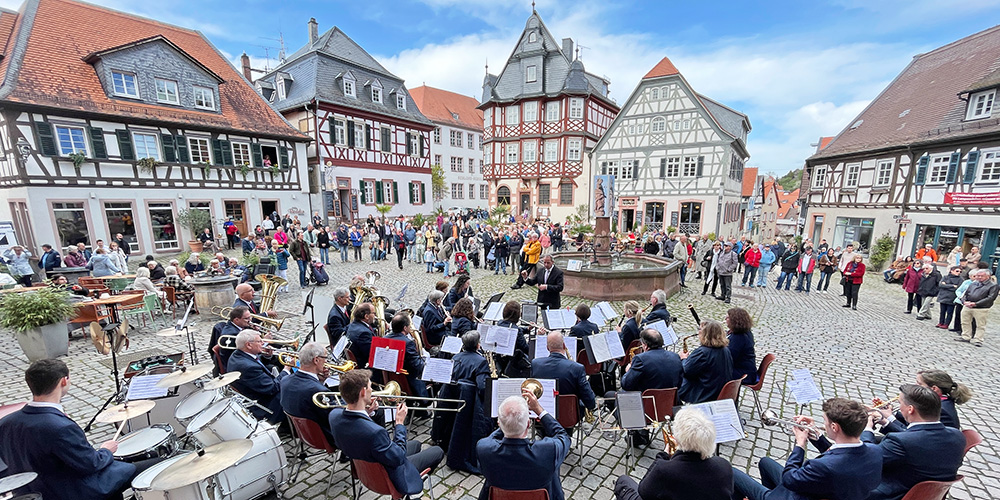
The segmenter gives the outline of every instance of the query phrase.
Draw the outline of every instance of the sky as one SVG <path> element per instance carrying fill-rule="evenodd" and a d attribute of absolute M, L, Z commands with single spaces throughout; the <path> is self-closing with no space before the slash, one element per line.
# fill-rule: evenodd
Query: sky
<path fill-rule="evenodd" d="M 747 144 L 751 157 L 747 164 L 779 175 L 802 166 L 821 136 L 836 135 L 917 55 L 995 25 L 1000 0 L 966 0 L 960 3 L 937 0 L 857 0 L 684 2 L 676 0 L 537 0 L 536 9 L 556 40 L 571 38 L 581 47 L 580 56 L 588 71 L 611 79 L 611 97 L 623 105 L 643 75 L 666 55 L 696 91 L 746 114 L 753 126 Z M 531 13 L 531 0 L 394 0 L 375 2 L 332 0 L 174 0 L 170 3 L 117 0 L 92 0 L 98 4 L 201 31 L 238 67 L 240 54 L 248 52 L 255 67 L 275 66 L 281 38 L 289 55 L 308 42 L 307 20 L 315 16 L 321 34 L 336 25 L 412 88 L 424 84 L 480 98 L 486 64 L 494 75 L 502 69 Z M 1 7 L 18 9 L 20 0 L 0 0 Z"/>

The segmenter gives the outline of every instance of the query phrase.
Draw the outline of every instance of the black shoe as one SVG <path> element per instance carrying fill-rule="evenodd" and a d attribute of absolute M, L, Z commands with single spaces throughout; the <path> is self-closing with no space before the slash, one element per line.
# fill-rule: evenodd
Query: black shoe
<path fill-rule="evenodd" d="M 514 284 L 516 285 L 511 285 L 510 289 L 518 289 L 522 288 L 522 285 L 520 285 Z"/>
<path fill-rule="evenodd" d="M 955 341 L 960 342 L 970 343 L 970 340 L 965 339 L 966 338 L 959 338 L 952 339 Z"/>
<path fill-rule="evenodd" d="M 855 306 L 851 306 L 852 310 L 857 310 L 857 307 Z"/>
<path fill-rule="evenodd" d="M 716 298 L 716 300 L 727 300 L 724 297 L 718 296 L 714 298 Z"/>
<path fill-rule="evenodd" d="M 708 292 L 704 291 L 703 290 L 702 295 L 706 295 L 707 293 Z"/>
<path fill-rule="evenodd" d="M 842 307 L 847 308 L 847 307 L 851 307 L 850 304 L 844 304 L 846 305 L 842 305 Z"/>
<path fill-rule="evenodd" d="M 917 316 L 915 319 L 922 321 L 930 319 L 931 318 L 925 317 L 923 317 Z"/>
<path fill-rule="evenodd" d="M 728 298 L 724 300 L 724 303 L 729 304 L 731 303 L 730 298 L 729 300 Z"/>
<path fill-rule="evenodd" d="M 904 314 L 911 314 L 911 311 L 904 311 Z"/>
<path fill-rule="evenodd" d="M 685 288 L 687 288 L 687 285 L 686 285 L 682 283 L 678 286 Z"/>

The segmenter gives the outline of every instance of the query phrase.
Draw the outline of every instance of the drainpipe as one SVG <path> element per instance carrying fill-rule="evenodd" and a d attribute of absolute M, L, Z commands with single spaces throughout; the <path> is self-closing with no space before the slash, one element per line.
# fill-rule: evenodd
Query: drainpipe
<path fill-rule="evenodd" d="M 904 217 L 907 206 L 909 202 L 912 185 L 912 181 L 915 174 L 915 169 L 917 162 L 911 145 L 907 145 L 907 154 L 909 155 L 910 167 L 908 172 L 904 180 L 904 197 L 900 209 L 899 217 Z M 897 235 L 893 258 L 900 255 L 902 247 L 902 231 L 903 225 L 897 223 Z M 913 235 L 914 239 L 917 236 Z"/>

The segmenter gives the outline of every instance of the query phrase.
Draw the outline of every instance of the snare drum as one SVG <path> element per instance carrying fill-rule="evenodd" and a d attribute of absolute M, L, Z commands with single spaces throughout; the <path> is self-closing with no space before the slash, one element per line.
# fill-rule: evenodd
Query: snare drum
<path fill-rule="evenodd" d="M 175 452 L 179 446 L 172 427 L 168 424 L 155 424 L 149 427 L 141 429 L 123 436 L 119 442 L 118 449 L 113 455 L 118 460 L 131 463 L 153 458 L 166 457 Z"/>
<path fill-rule="evenodd" d="M 221 399 L 223 394 L 218 390 L 212 390 L 208 391 L 202 390 L 197 390 L 184 397 L 177 405 L 175 409 L 174 416 L 182 425 L 187 426 L 193 418 L 210 406 Z"/>
<path fill-rule="evenodd" d="M 286 457 L 275 427 L 263 422 L 256 432 L 250 438 L 254 445 L 244 458 L 218 475 L 217 482 L 222 497 L 231 500 L 249 500 L 257 498 L 267 493 L 273 488 L 284 484 L 286 477 Z"/>
<path fill-rule="evenodd" d="M 206 447 L 229 440 L 244 439 L 250 436 L 257 428 L 259 423 L 235 398 L 227 398 L 216 402 L 193 418 L 188 425 L 187 430 L 199 443 Z"/>
<path fill-rule="evenodd" d="M 205 481 L 196 483 L 169 491 L 155 491 L 150 489 L 151 484 L 157 475 L 178 460 L 188 454 L 183 453 L 159 463 L 149 468 L 134 478 L 131 484 L 136 500 L 161 500 L 174 499 L 197 500 L 208 500 L 215 497 L 206 492 Z"/>

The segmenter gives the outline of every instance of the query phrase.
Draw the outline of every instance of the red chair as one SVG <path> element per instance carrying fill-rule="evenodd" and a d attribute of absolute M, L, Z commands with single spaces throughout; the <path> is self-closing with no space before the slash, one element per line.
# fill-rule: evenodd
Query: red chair
<path fill-rule="evenodd" d="M 952 485 L 964 479 L 964 475 L 957 475 L 955 480 L 949 481 L 926 481 L 918 483 L 911 488 L 901 500 L 943 500 L 946 496 Z"/>
<path fill-rule="evenodd" d="M 557 422 L 569 431 L 577 427 L 580 422 L 578 396 L 571 394 L 556 394 L 557 402 Z M 576 429 L 580 432 L 576 432 L 578 444 L 582 449 L 582 444 L 583 438 L 582 433 L 582 429 Z"/>
<path fill-rule="evenodd" d="M 661 430 L 665 426 L 670 427 L 670 423 L 673 418 L 678 388 L 667 388 L 665 389 L 648 389 L 642 392 L 643 409 L 646 418 L 649 422 L 657 424 L 646 447 L 647 448 L 651 445 L 657 432 Z"/>
<path fill-rule="evenodd" d="M 578 351 L 576 358 L 577 362 L 583 365 L 587 376 L 597 375 L 601 373 L 602 367 L 602 363 L 590 363 L 585 349 Z M 603 379 L 602 379 L 602 395 L 610 390 L 604 386 Z M 610 391 L 615 389 L 613 386 Z"/>
<path fill-rule="evenodd" d="M 974 429 L 965 429 L 961 431 L 966 439 L 966 443 L 965 450 L 963 456 L 969 452 L 972 448 L 982 443 L 983 439 L 981 435 Z"/>
<path fill-rule="evenodd" d="M 227 372 L 226 365 L 222 361 L 221 350 L 221 346 L 217 344 L 218 345 L 213 346 L 212 349 L 213 356 L 215 363 L 219 370 L 219 374 L 222 375 Z"/>
<path fill-rule="evenodd" d="M 506 490 L 491 485 L 488 500 L 549 500 L 548 491 L 544 489 L 526 490 Z"/>
<path fill-rule="evenodd" d="M 763 414 L 763 409 L 760 403 L 759 396 L 759 392 L 762 388 L 767 371 L 770 365 L 777 357 L 773 354 L 768 352 L 762 360 L 757 371 L 758 379 L 757 383 L 752 385 L 745 386 L 752 391 L 752 395 L 755 401 L 755 405 L 759 414 Z"/>
<path fill-rule="evenodd" d="M 381 495 L 390 495 L 393 500 L 401 499 L 408 496 L 399 492 L 392 483 L 383 465 L 375 462 L 370 462 L 356 459 L 352 459 L 352 463 L 353 475 L 357 477 L 365 487 L 374 492 Z M 430 480 L 430 468 L 421 472 L 421 479 Z M 433 500 L 433 484 L 430 484 L 429 491 Z M 355 499 L 358 495 L 355 491 Z"/>
<path fill-rule="evenodd" d="M 299 452 L 295 455 L 302 461 L 292 477 L 291 482 L 295 481 L 305 459 L 308 458 L 305 454 L 305 445 L 324 453 L 329 457 L 333 463 L 330 468 L 330 473 L 326 490 L 324 496 L 327 497 L 331 486 L 336 464 L 334 456 L 338 450 L 329 443 L 319 424 L 311 420 L 290 415 L 286 411 L 286 416 L 291 423 L 293 434 L 299 441 Z"/>
<path fill-rule="evenodd" d="M 739 391 L 742 381 L 747 376 L 745 375 L 739 379 L 732 380 L 726 383 L 721 390 L 716 400 L 732 399 L 738 409 L 738 403 Z"/>

